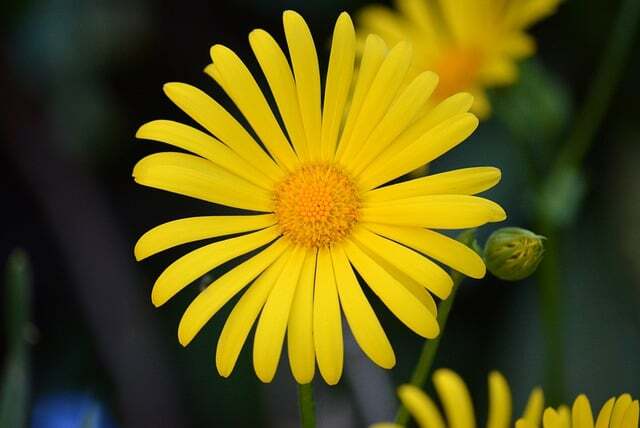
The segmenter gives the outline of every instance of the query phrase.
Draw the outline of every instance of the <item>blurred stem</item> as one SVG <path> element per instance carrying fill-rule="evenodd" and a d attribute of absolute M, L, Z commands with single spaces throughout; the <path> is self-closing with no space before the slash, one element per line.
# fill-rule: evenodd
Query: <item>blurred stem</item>
<path fill-rule="evenodd" d="M 604 118 L 630 52 L 637 29 L 640 13 L 640 0 L 622 0 L 603 55 L 582 107 L 576 119 L 573 130 L 560 152 L 552 170 L 547 177 L 547 182 L 542 183 L 543 191 L 553 187 L 551 180 L 558 176 L 558 172 L 570 168 L 579 169 L 585 156 L 593 143 L 594 137 Z M 554 223 L 549 214 L 542 209 L 539 213 L 538 225 L 540 233 L 547 237 L 545 257 L 539 269 L 539 290 L 545 337 L 546 352 L 545 373 L 545 393 L 550 404 L 555 405 L 563 400 L 564 389 L 563 344 L 561 330 L 561 314 L 560 277 L 558 265 L 559 250 L 561 245 L 560 226 Z"/>
<path fill-rule="evenodd" d="M 301 425 L 302 428 L 315 428 L 316 424 L 315 417 L 315 406 L 313 398 L 312 383 L 308 383 L 306 384 L 298 384 L 298 398 L 300 415 Z"/>
<path fill-rule="evenodd" d="M 463 274 L 452 270 L 451 275 L 453 282 L 453 286 L 450 294 L 448 298 L 442 301 L 438 307 L 437 320 L 440 330 L 440 334 L 436 338 L 425 341 L 423 348 L 410 380 L 410 384 L 422 389 L 428 380 L 439 345 L 445 329 L 449 314 L 454 302 L 459 285 L 465 277 Z M 409 420 L 409 412 L 401 402 L 395 420 L 396 425 L 405 426 Z M 475 230 L 469 230 L 461 234 L 458 238 L 459 241 L 472 248 L 475 237 Z"/>

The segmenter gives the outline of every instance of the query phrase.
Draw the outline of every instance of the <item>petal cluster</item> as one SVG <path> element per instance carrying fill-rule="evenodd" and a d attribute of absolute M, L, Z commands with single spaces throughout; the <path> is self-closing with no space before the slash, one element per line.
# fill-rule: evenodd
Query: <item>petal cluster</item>
<path fill-rule="evenodd" d="M 480 2 L 476 0 L 395 0 L 396 9 L 392 9 L 379 5 L 367 6 L 359 13 L 358 20 L 364 32 L 378 33 L 387 43 L 397 43 L 406 39 L 413 44 L 416 51 L 412 73 L 417 74 L 425 70 L 432 70 L 441 76 L 441 82 L 435 94 L 435 99 L 442 99 L 461 91 L 468 91 L 475 96 L 473 111 L 481 117 L 485 117 L 491 109 L 484 88 L 514 83 L 517 77 L 516 61 L 532 55 L 535 49 L 535 41 L 525 32 L 528 27 L 555 11 L 561 0 L 518 0 L 514 1 L 492 0 Z"/>
<path fill-rule="evenodd" d="M 441 263 L 477 279 L 485 274 L 484 262 L 473 250 L 433 229 L 462 229 L 502 220 L 507 216 L 499 204 L 475 195 L 492 187 L 500 180 L 500 171 L 492 167 L 465 168 L 402 182 L 393 181 L 442 155 L 466 139 L 479 123 L 469 111 L 474 98 L 462 92 L 428 106 L 439 79 L 433 72 L 423 72 L 405 84 L 414 55 L 406 41 L 389 47 L 378 35 L 367 36 L 359 62 L 356 56 L 356 34 L 350 18 L 345 12 L 336 21 L 326 78 L 323 87 L 314 41 L 303 18 L 288 10 L 283 16 L 288 56 L 270 35 L 261 29 L 251 32 L 248 39 L 269 87 L 267 96 L 242 60 L 228 47 L 216 45 L 210 49 L 212 63 L 204 70 L 220 85 L 238 109 L 247 127 L 203 91 L 184 83 L 167 83 L 163 89 L 170 100 L 196 122 L 201 129 L 165 119 L 143 124 L 136 137 L 164 143 L 185 151 L 156 153 L 140 160 L 132 172 L 136 183 L 244 211 L 237 215 L 192 217 L 171 221 L 145 232 L 134 248 L 138 261 L 180 244 L 217 238 L 171 263 L 159 276 L 151 292 L 154 305 L 161 306 L 187 286 L 227 262 L 233 266 L 197 294 L 184 313 L 178 328 L 178 339 L 185 347 L 223 306 L 238 296 L 217 341 L 216 365 L 220 375 L 229 377 L 254 326 L 253 359 L 256 375 L 264 382 L 273 380 L 285 344 L 293 376 L 300 383 L 311 382 L 317 366 L 326 383 L 337 384 L 343 370 L 343 316 L 363 352 L 380 367 L 389 368 L 396 364 L 393 349 L 369 301 L 378 298 L 403 324 L 423 338 L 438 336 L 435 299 L 448 297 L 453 283 Z"/>

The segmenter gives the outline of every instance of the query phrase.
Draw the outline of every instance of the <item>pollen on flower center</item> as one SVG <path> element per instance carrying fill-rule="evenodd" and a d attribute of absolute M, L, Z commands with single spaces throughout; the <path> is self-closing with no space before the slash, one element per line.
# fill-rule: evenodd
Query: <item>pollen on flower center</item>
<path fill-rule="evenodd" d="M 439 83 L 434 96 L 439 99 L 445 98 L 455 93 L 466 90 L 473 85 L 477 76 L 482 60 L 480 54 L 476 50 L 469 48 L 451 48 L 443 52 L 435 65 L 435 71 L 440 77 Z"/>
<path fill-rule="evenodd" d="M 358 214 L 360 203 L 358 192 L 351 178 L 338 166 L 325 163 L 314 163 L 305 165 L 290 174 L 276 186 L 274 193 L 274 212 L 284 236 L 293 242 L 308 247 L 324 247 L 341 240 L 347 236 L 358 219 Z"/>

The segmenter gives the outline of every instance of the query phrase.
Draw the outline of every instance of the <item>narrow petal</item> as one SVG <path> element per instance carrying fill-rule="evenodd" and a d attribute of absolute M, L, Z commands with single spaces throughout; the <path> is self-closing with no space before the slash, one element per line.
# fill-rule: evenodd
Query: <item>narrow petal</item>
<path fill-rule="evenodd" d="M 277 238 L 280 233 L 276 226 L 267 229 L 237 237 L 213 243 L 197 249 L 183 256 L 175 261 L 164 270 L 155 282 L 152 292 L 152 301 L 155 306 L 162 305 L 189 284 L 213 269 L 228 261 L 265 245 Z"/>
<path fill-rule="evenodd" d="M 478 119 L 470 113 L 463 113 L 447 120 L 432 128 L 392 158 L 377 163 L 361 174 L 363 189 L 371 189 L 409 172 L 433 160 L 459 144 L 472 134 L 478 124 Z"/>
<path fill-rule="evenodd" d="M 270 294 L 265 304 L 256 329 L 253 352 L 253 361 L 256 374 L 261 381 L 267 383 L 273 379 L 279 362 L 291 307 L 299 277 L 305 257 L 305 251 L 300 247 L 295 247 L 291 255 Z"/>
<path fill-rule="evenodd" d="M 283 24 L 295 79 L 301 113 L 307 139 L 309 151 L 312 158 L 316 160 L 319 156 L 318 143 L 321 137 L 321 89 L 319 68 L 317 54 L 311 33 L 305 21 L 298 13 L 288 10 L 283 13 Z"/>
<path fill-rule="evenodd" d="M 355 32 L 352 21 L 347 13 L 342 12 L 337 20 L 334 30 L 328 69 L 327 74 L 322 119 L 321 146 L 321 158 L 326 161 L 334 158 L 340 126 L 344 117 L 344 111 L 351 86 L 355 58 L 356 46 Z"/>
<path fill-rule="evenodd" d="M 308 160 L 308 150 L 304 126 L 302 120 L 295 81 L 286 56 L 278 44 L 268 32 L 259 29 L 251 32 L 249 36 L 249 40 L 254 53 L 267 80 L 290 138 L 299 158 Z"/>
<path fill-rule="evenodd" d="M 590 402 L 584 394 L 580 394 L 575 400 L 572 407 L 572 428 L 594 428 L 594 422 Z"/>
<path fill-rule="evenodd" d="M 621 428 L 637 428 L 639 422 L 640 408 L 638 400 L 634 400 L 628 407 L 626 411 L 622 421 Z"/>
<path fill-rule="evenodd" d="M 523 418 L 530 426 L 535 427 L 539 427 L 541 421 L 544 405 L 544 396 L 543 392 L 541 388 L 538 387 L 533 389 L 529 397 L 523 414 Z"/>
<path fill-rule="evenodd" d="M 276 221 L 274 214 L 264 214 L 260 215 L 224 216 L 206 216 L 186 218 L 172 221 L 159 225 L 143 234 L 134 247 L 135 258 L 139 261 L 172 247 L 200 240 L 261 229 L 274 225 Z"/>
<path fill-rule="evenodd" d="M 621 394 L 617 399 L 614 405 L 611 416 L 610 423 L 610 427 L 620 427 L 622 423 L 625 414 L 628 408 L 632 401 L 630 394 Z"/>
<path fill-rule="evenodd" d="M 284 240 L 280 239 L 267 248 L 251 258 L 237 266 L 216 280 L 201 292 L 188 307 L 183 315 L 178 328 L 178 339 L 183 346 L 187 346 L 202 328 L 220 308 L 275 261 L 286 249 L 288 245 Z"/>
<path fill-rule="evenodd" d="M 373 361 L 381 367 L 389 369 L 395 365 L 395 355 L 387 337 L 380 323 L 361 288 L 345 254 L 341 246 L 331 247 L 331 254 L 334 268 L 337 287 L 341 305 L 347 321 L 356 341 L 365 354 Z"/>
<path fill-rule="evenodd" d="M 489 189 L 496 185 L 501 179 L 501 171 L 496 167 L 473 167 L 454 170 L 442 173 L 435 174 L 378 188 L 366 193 L 363 199 L 368 202 L 383 202 L 433 194 L 452 194 L 473 195 Z"/>
<path fill-rule="evenodd" d="M 357 80 L 351 101 L 351 103 L 342 133 L 340 137 L 336 154 L 336 158 L 340 158 L 350 145 L 352 134 L 359 114 L 372 83 L 376 76 L 380 67 L 384 60 L 387 52 L 387 48 L 383 40 L 378 35 L 370 34 L 367 38 L 364 47 Z"/>
<path fill-rule="evenodd" d="M 512 407 L 512 402 L 510 388 L 505 378 L 497 370 L 490 373 L 488 381 L 489 385 L 489 411 L 487 428 L 509 428 L 511 423 Z"/>
<path fill-rule="evenodd" d="M 460 272 L 469 277 L 478 279 L 484 277 L 486 270 L 483 260 L 477 253 L 465 245 L 456 240 L 436 232 L 430 230 L 417 227 L 410 227 L 386 225 L 382 224 L 367 223 L 363 225 L 372 231 L 416 250 Z"/>
<path fill-rule="evenodd" d="M 446 369 L 438 369 L 433 376 L 433 383 L 439 395 L 447 416 L 448 424 L 449 428 L 475 428 L 475 420 L 472 402 L 469 392 L 463 381 L 457 374 L 450 370 Z"/>
<path fill-rule="evenodd" d="M 289 258 L 286 254 L 281 256 L 266 269 L 246 291 L 235 305 L 225 323 L 217 343 L 216 352 L 216 367 L 221 376 L 228 377 L 234 369 L 238 357 L 252 327 L 284 267 Z"/>
<path fill-rule="evenodd" d="M 398 394 L 403 404 L 409 411 L 420 427 L 437 428 L 445 428 L 445 424 L 441 414 L 434 402 L 422 391 L 418 388 L 412 385 L 402 385 L 398 390 Z"/>
<path fill-rule="evenodd" d="M 167 191 L 223 205 L 250 210 L 267 212 L 272 210 L 271 193 L 233 174 L 205 159 L 192 155 L 182 153 L 163 152 L 150 155 L 138 161 L 133 170 L 133 176 L 136 182 L 142 185 Z"/>
<path fill-rule="evenodd" d="M 384 162 L 398 154 L 431 129 L 453 117 L 469 111 L 473 103 L 473 96 L 468 93 L 458 93 L 447 98 L 439 103 L 420 118 L 418 119 L 399 136 L 372 164 L 371 168 L 376 167 L 379 163 Z"/>
<path fill-rule="evenodd" d="M 422 255 L 408 248 L 373 233 L 363 228 L 358 228 L 353 233 L 353 239 L 363 248 L 375 254 L 418 283 L 432 292 L 443 300 L 449 296 L 453 283 L 452 279 L 442 268 Z"/>
<path fill-rule="evenodd" d="M 439 327 L 434 315 L 410 292 L 400 283 L 368 256 L 353 242 L 347 241 L 345 245 L 345 250 L 350 261 L 376 295 L 380 298 L 396 317 L 416 333 L 425 338 L 435 338 L 439 333 Z"/>
<path fill-rule="evenodd" d="M 417 197 L 380 204 L 364 204 L 360 213 L 362 222 L 367 222 L 389 224 L 404 226 L 413 226 L 440 229 L 461 229 L 481 226 L 489 222 L 498 222 L 506 219 L 506 214 L 500 206 L 490 200 L 473 196 L 463 195 L 428 195 L 430 196 Z"/>
<path fill-rule="evenodd" d="M 434 72 L 426 71 L 417 76 L 402 92 L 395 100 L 368 138 L 365 144 L 361 146 L 359 151 L 351 163 L 351 170 L 355 176 L 359 175 L 371 162 L 411 124 L 422 109 L 438 83 L 438 77 Z"/>
<path fill-rule="evenodd" d="M 258 186 L 269 190 L 273 188 L 274 180 L 261 173 L 258 169 L 252 168 L 250 164 L 243 159 L 234 151 L 210 135 L 191 127 L 180 123 L 167 120 L 156 120 L 142 125 L 135 134 L 137 138 L 163 142 L 191 152 L 207 159 L 234 174 Z"/>
<path fill-rule="evenodd" d="M 394 47 L 385 58 L 376 75 L 363 102 L 356 121 L 346 150 L 339 155 L 338 160 L 349 167 L 353 158 L 360 150 L 373 130 L 383 117 L 394 99 L 403 82 L 410 65 L 412 57 L 412 49 L 410 44 L 406 42 L 401 42 Z"/>
<path fill-rule="evenodd" d="M 282 168 L 291 171 L 298 165 L 298 159 L 276 119 L 268 103 L 258 85 L 248 69 L 237 55 L 227 47 L 220 45 L 213 45 L 210 50 L 212 61 L 219 73 L 219 77 L 217 81 L 233 101 L 254 130 L 270 154 Z"/>
<path fill-rule="evenodd" d="M 285 174 L 275 163 L 260 147 L 245 129 L 237 121 L 234 117 L 209 96 L 199 89 L 187 84 L 174 82 L 165 84 L 163 88 L 167 97 L 192 118 L 233 150 L 248 163 L 273 180 L 280 180 Z"/>
<path fill-rule="evenodd" d="M 338 294 L 330 252 L 325 248 L 321 248 L 318 252 L 316 270 L 313 319 L 313 334 L 317 361 L 320 372 L 325 381 L 330 385 L 336 385 L 340 378 L 343 368 L 343 357 L 344 353 L 343 344 L 342 327 Z"/>
<path fill-rule="evenodd" d="M 315 372 L 315 355 L 313 333 L 313 298 L 317 251 L 307 251 L 292 305 L 287 328 L 288 353 L 291 370 L 296 382 L 303 384 L 311 382 Z"/>
<path fill-rule="evenodd" d="M 537 428 L 539 427 L 530 424 L 529 422 L 522 418 L 521 418 L 517 420 L 515 424 L 515 428 Z"/>
<path fill-rule="evenodd" d="M 615 397 L 611 397 L 610 399 L 605 402 L 600 411 L 596 420 L 595 428 L 609 428 L 609 424 L 611 416 L 615 401 L 616 401 Z"/>

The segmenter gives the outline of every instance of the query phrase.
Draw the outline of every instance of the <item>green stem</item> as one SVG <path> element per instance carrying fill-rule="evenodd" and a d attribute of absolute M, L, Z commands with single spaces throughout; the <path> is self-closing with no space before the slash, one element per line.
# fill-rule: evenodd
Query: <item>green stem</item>
<path fill-rule="evenodd" d="M 457 290 L 464 277 L 463 275 L 457 272 L 452 272 L 453 287 L 449 297 L 441 302 L 438 308 L 437 320 L 440 327 L 440 333 L 438 337 L 425 342 L 418 361 L 410 380 L 410 384 L 422 389 L 427 381 L 442 337 L 445 329 L 448 317 L 456 295 Z M 409 417 L 409 413 L 405 406 L 400 404 L 395 421 L 397 425 L 404 426 L 408 423 Z"/>
<path fill-rule="evenodd" d="M 313 398 L 312 383 L 308 383 L 306 384 L 298 384 L 298 398 L 300 415 L 301 425 L 302 428 L 315 428 L 316 424 L 315 417 L 315 407 Z"/>
<path fill-rule="evenodd" d="M 595 134 L 600 126 L 621 76 L 636 34 L 640 13 L 640 2 L 636 0 L 622 0 L 621 4 L 602 58 L 588 92 L 583 106 L 578 115 L 572 132 L 559 154 L 553 167 L 542 186 L 543 191 L 555 188 L 553 181 L 561 171 L 571 168 L 579 169 L 585 156 L 593 143 Z M 560 228 L 544 210 L 538 212 L 538 222 L 539 232 L 547 237 L 545 257 L 539 268 L 539 291 L 545 338 L 545 393 L 550 405 L 557 404 L 563 400 L 564 388 L 563 352 L 561 326 L 561 290 L 559 286 L 561 281 L 558 264 L 558 260 L 562 237 Z"/>

